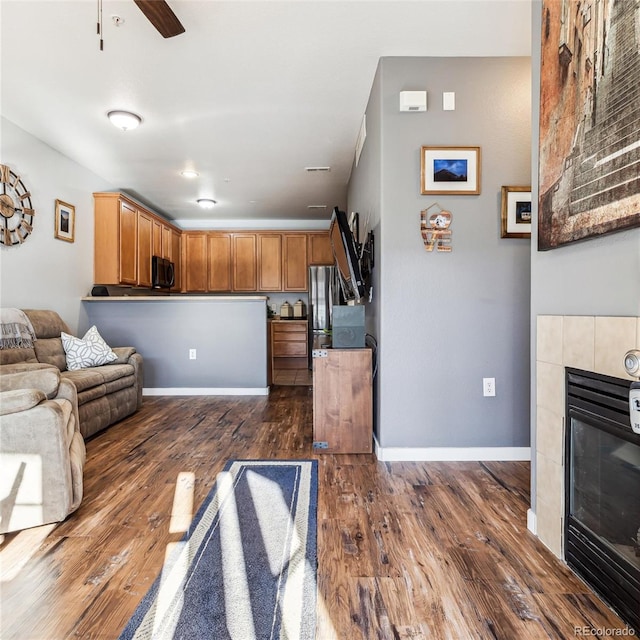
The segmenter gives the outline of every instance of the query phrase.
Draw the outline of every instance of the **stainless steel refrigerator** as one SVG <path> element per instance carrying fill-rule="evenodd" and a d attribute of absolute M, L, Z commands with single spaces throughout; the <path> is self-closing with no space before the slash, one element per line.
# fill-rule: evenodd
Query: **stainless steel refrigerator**
<path fill-rule="evenodd" d="M 312 368 L 312 352 L 315 338 L 327 335 L 326 343 L 330 344 L 330 334 L 325 332 L 331 331 L 333 306 L 340 304 L 340 287 L 336 266 L 310 266 L 309 271 L 309 304 L 308 315 L 309 337 L 309 368 Z"/>

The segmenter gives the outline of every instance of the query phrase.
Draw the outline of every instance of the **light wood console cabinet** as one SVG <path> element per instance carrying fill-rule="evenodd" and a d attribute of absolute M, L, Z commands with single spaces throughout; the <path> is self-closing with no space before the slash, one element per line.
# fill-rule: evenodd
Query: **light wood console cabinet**
<path fill-rule="evenodd" d="M 314 451 L 330 453 L 371 453 L 373 436 L 372 367 L 372 353 L 370 349 L 329 349 L 313 350 L 313 443 Z"/>
<path fill-rule="evenodd" d="M 94 284 L 121 285 L 147 287 L 151 287 L 151 255 L 159 255 L 180 263 L 181 231 L 162 218 L 120 193 L 94 193 Z M 179 263 L 176 269 L 176 283 L 174 289 L 181 289 Z"/>

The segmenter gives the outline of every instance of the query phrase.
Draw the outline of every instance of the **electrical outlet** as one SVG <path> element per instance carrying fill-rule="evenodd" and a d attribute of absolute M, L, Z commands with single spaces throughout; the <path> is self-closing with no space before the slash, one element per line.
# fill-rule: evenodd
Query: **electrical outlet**
<path fill-rule="evenodd" d="M 189 359 L 192 360 L 196 360 L 197 358 L 197 353 L 196 349 L 189 349 Z"/>
<path fill-rule="evenodd" d="M 490 396 L 492 397 L 496 395 L 495 384 L 495 378 L 483 378 L 483 394 L 486 398 Z"/>

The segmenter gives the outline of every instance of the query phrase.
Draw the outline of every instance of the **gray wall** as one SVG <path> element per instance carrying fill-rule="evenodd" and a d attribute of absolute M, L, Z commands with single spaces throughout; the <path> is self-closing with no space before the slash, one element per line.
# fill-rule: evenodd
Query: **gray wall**
<path fill-rule="evenodd" d="M 263 389 L 267 388 L 267 358 L 266 309 L 264 300 L 249 301 L 201 300 L 169 300 L 163 301 L 84 301 L 80 332 L 81 336 L 94 323 L 110 346 L 133 346 L 144 356 L 144 388 L 240 388 Z M 197 350 L 197 359 L 189 360 L 189 348 Z"/>
<path fill-rule="evenodd" d="M 354 163 L 348 189 L 348 211 L 358 211 L 360 218 L 360 239 L 364 240 L 368 231 L 374 231 L 374 258 L 375 266 L 371 276 L 372 297 L 370 303 L 366 300 L 366 330 L 377 340 L 380 334 L 380 317 L 381 281 L 379 276 L 381 272 L 383 259 L 380 250 L 380 218 L 382 195 L 382 165 L 381 161 L 382 129 L 382 83 L 379 65 L 375 75 L 366 110 L 366 139 L 356 168 Z M 377 374 L 373 380 L 374 394 L 374 431 L 379 440 L 378 423 L 377 418 L 379 414 L 379 377 Z"/>
<path fill-rule="evenodd" d="M 534 0 L 532 8 L 532 120 L 534 124 L 532 138 L 532 183 L 533 211 L 531 269 L 531 354 L 532 401 L 531 406 L 532 446 L 535 446 L 536 405 L 535 400 L 535 387 L 536 317 L 541 314 L 558 315 L 640 316 L 640 229 L 634 229 L 561 247 L 552 251 L 542 252 L 537 251 L 537 217 L 540 69 L 541 25 L 541 2 Z M 535 507 L 536 463 L 534 456 L 532 463 L 531 504 Z"/>
<path fill-rule="evenodd" d="M 500 239 L 500 186 L 530 184 L 530 58 L 382 58 L 368 108 L 375 108 L 379 98 L 380 204 L 363 191 L 375 188 L 375 169 L 366 164 L 353 170 L 348 209 L 355 210 L 370 198 L 373 206 L 379 206 L 379 219 L 376 309 L 379 336 L 379 413 L 378 440 L 383 447 L 434 447 L 527 446 L 529 442 L 529 321 L 530 241 L 517 239 Z M 482 192 L 480 196 L 420 196 L 420 149 L 422 145 L 480 146 L 482 150 Z M 452 212 L 452 253 L 426 253 L 419 230 L 420 211 L 435 202 Z M 428 111 L 423 113 L 400 113 L 398 104 L 400 90 L 428 90 Z M 442 91 L 456 91 L 456 112 L 442 111 Z M 482 397 L 482 377 L 496 377 L 496 398 Z M 366 144 L 375 138 L 372 121 Z"/>
<path fill-rule="evenodd" d="M 46 308 L 56 310 L 74 332 L 78 325 L 80 310 L 80 298 L 90 292 L 93 281 L 93 192 L 112 189 L 112 185 L 42 142 L 4 118 L 0 118 L 0 160 L 22 177 L 32 195 L 32 200 L 36 213 L 33 232 L 22 245 L 0 248 L 0 304 L 5 307 L 32 308 Z M 54 216 L 56 198 L 75 206 L 75 242 L 71 243 L 54 238 Z"/>

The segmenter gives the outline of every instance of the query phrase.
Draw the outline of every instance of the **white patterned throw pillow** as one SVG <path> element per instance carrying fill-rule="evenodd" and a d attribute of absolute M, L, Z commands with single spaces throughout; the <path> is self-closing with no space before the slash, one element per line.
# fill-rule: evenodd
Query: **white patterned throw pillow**
<path fill-rule="evenodd" d="M 89 367 L 107 364 L 117 359 L 117 355 L 113 352 L 109 346 L 100 335 L 94 324 L 87 332 L 82 339 L 70 335 L 61 331 L 61 337 L 63 346 L 66 356 L 67 369 L 71 371 Z"/>

